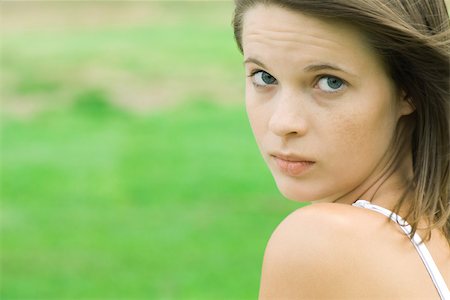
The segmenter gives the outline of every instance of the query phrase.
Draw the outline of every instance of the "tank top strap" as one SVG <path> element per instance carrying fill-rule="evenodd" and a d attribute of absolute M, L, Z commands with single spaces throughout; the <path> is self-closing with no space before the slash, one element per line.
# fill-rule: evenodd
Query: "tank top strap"
<path fill-rule="evenodd" d="M 380 213 L 386 216 L 398 224 L 400 227 L 410 239 L 413 244 L 426 267 L 428 272 L 431 277 L 436 288 L 437 289 L 442 300 L 450 300 L 450 292 L 444 280 L 431 255 L 427 248 L 418 234 L 416 233 L 411 238 L 412 227 L 408 223 L 408 222 L 398 215 L 391 211 L 387 209 L 377 205 L 373 204 L 366 200 L 358 200 L 352 204 L 354 206 L 369 209 Z"/>

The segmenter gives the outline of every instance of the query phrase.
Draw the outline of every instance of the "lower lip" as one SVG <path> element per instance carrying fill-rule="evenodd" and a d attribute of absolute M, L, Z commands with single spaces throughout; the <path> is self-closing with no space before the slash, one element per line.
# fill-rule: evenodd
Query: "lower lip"
<path fill-rule="evenodd" d="M 290 161 L 284 160 L 274 156 L 274 158 L 279 168 L 285 173 L 291 176 L 298 176 L 302 174 L 306 171 L 311 168 L 314 163 L 315 162 L 305 161 Z"/>

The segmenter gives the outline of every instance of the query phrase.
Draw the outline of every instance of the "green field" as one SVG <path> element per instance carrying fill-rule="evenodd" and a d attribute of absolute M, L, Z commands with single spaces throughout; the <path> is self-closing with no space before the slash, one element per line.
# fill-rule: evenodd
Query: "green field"
<path fill-rule="evenodd" d="M 154 2 L 152 6 L 167 14 L 148 24 L 129 24 L 125 26 L 70 27 L 60 30 L 38 28 L 18 31 L 1 29 L 1 213 L 1 299 L 257 299 L 261 263 L 266 243 L 276 225 L 300 204 L 288 201 L 279 194 L 255 144 L 244 110 L 242 58 L 234 45 L 230 23 L 232 4 L 227 2 L 162 4 Z M 9 8 L 2 2 L 2 13 L 6 14 Z"/>

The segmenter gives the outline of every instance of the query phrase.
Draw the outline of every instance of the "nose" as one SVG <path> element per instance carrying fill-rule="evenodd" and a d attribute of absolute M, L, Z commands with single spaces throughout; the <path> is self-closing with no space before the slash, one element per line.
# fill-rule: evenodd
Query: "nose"
<path fill-rule="evenodd" d="M 275 106 L 273 112 L 269 121 L 269 130 L 275 134 L 281 137 L 292 136 L 302 136 L 306 134 L 307 130 L 306 113 L 305 108 L 298 96 L 288 95 L 280 95 L 280 98 L 275 101 Z"/>

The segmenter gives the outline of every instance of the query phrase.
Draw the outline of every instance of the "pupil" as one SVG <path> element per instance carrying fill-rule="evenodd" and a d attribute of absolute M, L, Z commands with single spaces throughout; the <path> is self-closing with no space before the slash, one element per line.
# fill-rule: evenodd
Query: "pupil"
<path fill-rule="evenodd" d="M 275 80 L 275 78 L 269 74 L 264 72 L 263 74 L 262 72 L 262 77 L 261 77 L 264 83 L 268 84 L 272 84 Z"/>
<path fill-rule="evenodd" d="M 342 85 L 342 81 L 337 78 L 331 77 L 329 78 L 328 78 L 327 82 L 329 86 L 330 87 L 334 89 L 337 89 L 341 87 Z"/>

